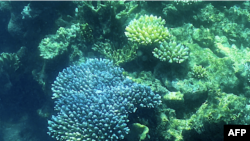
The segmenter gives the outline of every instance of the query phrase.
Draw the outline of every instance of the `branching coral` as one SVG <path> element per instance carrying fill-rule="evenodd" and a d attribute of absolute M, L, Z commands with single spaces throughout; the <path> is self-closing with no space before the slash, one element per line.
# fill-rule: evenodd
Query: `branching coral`
<path fill-rule="evenodd" d="M 161 96 L 158 94 L 154 94 L 148 86 L 137 84 L 128 79 L 123 76 L 123 69 L 114 66 L 114 65 L 111 61 L 104 59 L 91 59 L 79 66 L 71 66 L 61 72 L 52 86 L 53 95 L 53 99 L 56 99 L 55 105 L 55 110 L 57 111 L 57 115 L 52 117 L 52 119 L 48 121 L 49 127 L 48 127 L 50 135 L 58 140 L 97 140 L 102 141 L 123 139 L 126 134 L 128 134 L 129 130 L 126 123 L 128 122 L 128 113 L 132 113 L 139 107 L 153 107 L 161 104 Z"/>
<path fill-rule="evenodd" d="M 165 42 L 161 43 L 159 48 L 155 48 L 153 52 L 153 55 L 157 58 L 158 58 L 162 61 L 169 61 L 171 63 L 175 62 L 177 63 L 181 63 L 185 61 L 188 58 L 189 54 L 189 48 L 188 48 L 181 44 L 177 44 L 178 43 L 174 42 L 175 41 L 169 43 Z"/>
<path fill-rule="evenodd" d="M 129 40 L 140 43 L 141 44 L 146 45 L 165 41 L 167 39 L 170 37 L 170 34 L 167 28 L 165 26 L 164 28 L 165 20 L 160 17 L 158 19 L 157 17 L 152 15 L 148 16 L 149 15 L 143 15 L 145 16 L 140 16 L 140 17 L 137 21 L 137 19 L 132 20 L 126 28 L 126 30 L 125 34 L 128 38 Z"/>

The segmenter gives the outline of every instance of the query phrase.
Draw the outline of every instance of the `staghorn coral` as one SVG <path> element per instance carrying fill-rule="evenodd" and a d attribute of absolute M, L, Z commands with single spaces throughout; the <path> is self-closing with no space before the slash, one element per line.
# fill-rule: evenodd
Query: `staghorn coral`
<path fill-rule="evenodd" d="M 164 28 L 165 20 L 160 17 L 158 19 L 157 17 L 152 15 L 148 16 L 149 15 L 143 15 L 145 16 L 140 16 L 140 17 L 137 21 L 137 19 L 132 20 L 126 28 L 126 30 L 125 34 L 128 38 L 130 40 L 134 42 L 138 42 L 140 44 L 145 45 L 149 45 L 155 43 L 159 43 L 164 41 L 170 37 L 170 34 L 167 28 L 165 26 Z"/>
<path fill-rule="evenodd" d="M 57 112 L 56 116 L 52 116 L 52 119 L 48 121 L 49 126 L 49 130 L 48 134 L 57 139 L 58 140 L 96 140 L 103 141 L 123 139 L 126 134 L 128 134 L 129 130 L 126 123 L 128 122 L 128 113 L 132 113 L 139 107 L 154 107 L 161 103 L 161 98 L 159 94 L 154 94 L 148 86 L 137 84 L 128 79 L 123 76 L 123 68 L 115 67 L 112 62 L 106 59 L 90 59 L 85 63 L 84 63 L 79 66 L 72 66 L 60 72 L 56 80 L 52 86 L 53 95 L 53 99 L 56 99 L 55 104 L 55 109 Z"/>

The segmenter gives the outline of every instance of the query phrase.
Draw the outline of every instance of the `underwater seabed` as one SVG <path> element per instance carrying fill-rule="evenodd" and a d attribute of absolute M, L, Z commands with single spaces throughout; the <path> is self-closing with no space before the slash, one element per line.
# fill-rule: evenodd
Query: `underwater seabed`
<path fill-rule="evenodd" d="M 144 141 L 220 141 L 224 139 L 224 125 L 250 125 L 250 25 L 250 1 L 236 1 L 220 2 L 188 0 L 182 1 L 177 1 L 46 1 L 42 2 L 34 1 L 0 1 L 0 70 L 0 141 Z"/>

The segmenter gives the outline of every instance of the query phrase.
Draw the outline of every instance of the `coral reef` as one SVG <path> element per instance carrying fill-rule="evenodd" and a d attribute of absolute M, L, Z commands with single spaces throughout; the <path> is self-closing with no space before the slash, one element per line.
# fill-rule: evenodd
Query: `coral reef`
<path fill-rule="evenodd" d="M 94 1 L 40 2 L 31 1 L 17 2 L 0 2 L 1 25 L 7 28 L 1 28 L 0 32 L 2 36 L 0 42 L 0 110 L 1 114 L 0 123 L 9 123 L 0 128 L 0 140 L 6 141 L 13 140 L 69 140 L 122 140 L 126 141 L 139 140 L 167 141 L 198 140 L 223 140 L 223 124 L 250 124 L 250 55 L 250 11 L 250 1 L 210 2 L 191 0 L 177 0 L 172 1 Z M 25 126 L 36 129 L 32 134 L 26 132 Z M 26 121 L 21 125 L 20 117 L 28 116 Z M 38 127 L 30 126 L 33 121 L 42 125 Z"/>

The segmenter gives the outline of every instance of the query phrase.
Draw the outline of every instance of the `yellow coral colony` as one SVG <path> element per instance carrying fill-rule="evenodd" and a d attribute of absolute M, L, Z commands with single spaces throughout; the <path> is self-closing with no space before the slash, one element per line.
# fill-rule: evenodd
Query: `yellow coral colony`
<path fill-rule="evenodd" d="M 127 25 L 125 34 L 128 38 L 130 40 L 134 42 L 138 42 L 140 44 L 145 45 L 149 45 L 155 43 L 160 43 L 164 41 L 170 37 L 170 34 L 167 28 L 165 26 L 164 28 L 165 20 L 160 17 L 158 19 L 157 17 L 152 15 L 148 16 L 149 15 L 143 15 L 145 16 L 140 16 L 140 17 L 137 21 L 137 19 L 132 20 L 128 26 Z"/>

